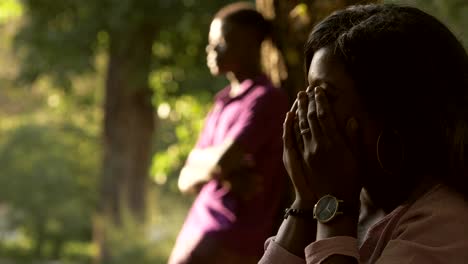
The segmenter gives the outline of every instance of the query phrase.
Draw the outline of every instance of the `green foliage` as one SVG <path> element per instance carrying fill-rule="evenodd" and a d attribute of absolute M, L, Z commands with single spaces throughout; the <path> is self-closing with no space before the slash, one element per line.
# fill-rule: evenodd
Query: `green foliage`
<path fill-rule="evenodd" d="M 129 211 L 124 210 L 121 219 L 123 219 L 123 223 L 117 227 L 117 226 L 107 224 L 105 230 L 109 239 L 110 258 L 110 262 L 102 264 L 125 264 L 129 263 L 146 264 L 166 264 L 169 253 L 175 241 L 177 232 L 178 232 L 187 211 L 187 201 L 178 196 L 173 193 L 167 193 L 163 194 L 157 191 L 152 191 L 149 195 L 150 201 L 148 205 L 148 215 L 143 224 L 133 218 Z M 102 223 L 108 223 L 107 220 Z"/>
<path fill-rule="evenodd" d="M 153 46 L 153 71 L 147 80 L 154 91 L 153 104 L 157 106 L 170 104 L 171 118 L 162 120 L 158 126 L 155 149 L 156 153 L 152 171 L 159 183 L 164 178 L 173 179 L 193 144 L 200 129 L 201 121 L 206 113 L 214 93 L 225 85 L 225 81 L 211 77 L 205 65 L 205 49 L 209 26 L 213 15 L 226 1 L 196 3 L 190 0 L 182 1 L 128 1 L 105 0 L 101 1 L 61 1 L 57 3 L 51 0 L 24 0 L 26 22 L 15 39 L 21 50 L 21 80 L 29 82 L 36 80 L 42 74 L 49 74 L 58 85 L 67 88 L 74 86 L 70 81 L 78 74 L 94 71 L 94 57 L 96 53 L 106 52 L 111 41 L 110 36 L 132 30 L 132 26 L 142 23 L 146 23 L 158 28 L 156 40 Z M 174 130 L 179 131 L 176 136 L 166 136 Z"/>
<path fill-rule="evenodd" d="M 1 9 L 0 16 L 0 23 L 4 23 L 10 19 L 15 18 L 21 15 L 23 11 L 22 6 L 15 0 L 1 0 L 0 3 L 0 11 Z"/>
<path fill-rule="evenodd" d="M 83 214 L 83 206 L 75 199 L 79 197 L 84 198 L 89 207 L 93 200 L 96 174 L 94 170 L 96 161 L 93 156 L 96 154 L 93 146 L 95 140 L 79 128 L 68 125 L 56 126 L 49 124 L 47 126 L 27 125 L 19 127 L 5 136 L 9 139 L 2 147 L 0 151 L 0 163 L 4 164 L 0 181 L 0 186 L 7 187 L 1 190 L 0 199 L 10 201 L 10 205 L 23 209 L 30 216 L 25 218 L 44 218 L 46 213 L 53 213 L 55 217 L 72 221 L 74 217 Z M 47 210 L 41 207 L 45 205 L 49 206 Z"/>
<path fill-rule="evenodd" d="M 0 150 L 0 164 L 2 164 L 2 173 L 0 177 L 0 200 L 7 203 L 11 209 L 10 216 L 15 224 L 12 228 L 20 227 L 25 234 L 34 239 L 33 243 L 58 242 L 57 246 L 62 246 L 65 242 L 73 240 L 90 240 L 90 221 L 96 197 L 97 162 L 95 158 L 96 152 L 96 138 L 86 134 L 82 129 L 67 124 L 47 125 L 48 126 L 32 125 L 22 125 L 3 135 L 8 140 L 2 144 Z M 35 244 L 38 256 L 42 255 L 42 245 Z"/>
<path fill-rule="evenodd" d="M 190 1 L 184 1 L 185 5 L 183 15 L 176 21 L 169 26 L 160 29 L 156 40 L 153 46 L 153 71 L 150 76 L 150 85 L 155 92 L 153 102 L 157 107 L 159 119 L 154 156 L 151 170 L 151 174 L 156 183 L 163 185 L 163 189 L 168 191 L 177 192 L 176 182 L 178 174 L 201 129 L 204 118 L 211 105 L 213 95 L 227 84 L 223 78 L 212 78 L 206 66 L 206 55 L 205 50 L 210 23 L 215 12 L 230 1 L 207 2 L 201 3 Z"/>
<path fill-rule="evenodd" d="M 467 31 L 468 25 L 468 2 L 465 0 L 387 0 L 384 2 L 415 6 L 425 11 L 439 19 L 449 27 L 460 40 L 464 43 L 465 49 L 468 49 L 468 35 Z"/>
<path fill-rule="evenodd" d="M 204 93 L 208 92 L 212 94 L 219 89 L 223 83 L 218 80 L 214 80 L 210 75 L 206 65 L 206 57 L 205 48 L 207 44 L 208 32 L 212 17 L 218 8 L 227 3 L 229 1 L 220 1 L 216 4 L 210 3 L 206 2 L 195 5 L 193 3 L 187 6 L 181 17 L 166 27 L 160 29 L 156 40 L 153 47 L 154 67 L 156 73 L 161 72 L 169 73 L 169 77 L 166 82 L 160 83 L 152 83 L 153 88 L 158 96 L 166 95 L 172 97 L 184 94 L 198 95 L 200 92 Z"/>
<path fill-rule="evenodd" d="M 2 85 L 0 109 L 0 165 L 3 169 L 0 178 L 0 263 L 6 258 L 13 258 L 15 263 L 31 263 L 40 259 L 63 259 L 64 263 L 70 261 L 84 263 L 90 259 L 93 253 L 91 243 L 91 216 L 95 208 L 100 156 L 100 148 L 98 138 L 100 129 L 97 125 L 101 116 L 96 104 L 102 96 L 96 89 L 100 80 L 99 76 L 83 76 L 72 80 L 75 87 L 73 93 L 67 95 L 55 87 L 46 75 L 27 88 L 15 85 L 13 81 L 18 70 L 17 58 L 12 55 L 11 39 L 15 32 L 21 17 L 16 17 L 0 26 L 0 34 L 3 40 L 0 52 L 5 59 L 0 62 L 0 81 Z M 97 63 L 98 72 L 102 70 L 101 64 Z"/>
<path fill-rule="evenodd" d="M 23 63 L 21 69 L 20 80 L 30 83 L 43 74 L 50 74 L 58 84 L 65 88 L 71 88 L 70 79 L 74 76 L 94 70 L 93 59 L 97 52 L 106 48 L 109 41 L 119 41 L 106 39 L 109 35 L 125 37 L 128 32 L 134 32 L 139 26 L 144 25 L 156 28 L 161 32 L 157 35 L 162 42 L 169 41 L 171 47 L 187 47 L 182 50 L 174 48 L 170 57 L 185 67 L 189 64 L 193 65 L 190 56 L 199 55 L 203 49 L 200 45 L 201 37 L 200 28 L 207 28 L 197 26 L 206 22 L 210 15 L 208 11 L 218 7 L 221 3 L 213 4 L 210 0 L 196 5 L 194 1 L 145 0 L 134 1 L 130 0 L 83 0 L 79 1 L 71 0 L 56 1 L 52 0 L 23 0 L 25 20 L 23 25 L 16 38 L 17 47 Z M 186 51 L 189 56 L 187 60 L 181 57 Z"/>
<path fill-rule="evenodd" d="M 52 75 L 59 85 L 67 88 L 71 87 L 70 78 L 79 73 L 88 72 L 94 69 L 93 64 L 93 58 L 96 44 L 96 36 L 103 24 L 96 7 L 102 1 L 88 1 L 83 6 L 80 1 L 63 1 L 31 0 L 24 0 L 24 24 L 16 37 L 17 51 L 20 55 L 22 60 L 20 80 L 27 83 L 31 83 L 45 73 Z"/>
<path fill-rule="evenodd" d="M 153 48 L 153 70 L 148 79 L 150 85 L 155 92 L 153 100 L 154 105 L 167 104 L 171 105 L 171 118 L 161 121 L 155 147 L 157 154 L 153 168 L 154 175 L 167 175 L 173 177 L 193 144 L 199 131 L 201 121 L 206 113 L 213 94 L 224 85 L 225 81 L 211 77 L 205 65 L 205 49 L 209 26 L 213 15 L 226 1 L 196 3 L 189 0 L 184 1 L 146 0 L 142 1 L 118 0 L 108 0 L 96 1 L 90 0 L 76 1 L 70 0 L 57 2 L 52 0 L 23 0 L 25 21 L 16 38 L 22 61 L 20 79 L 29 83 L 46 73 L 60 86 L 68 89 L 73 86 L 71 82 L 76 75 L 95 71 L 94 57 L 98 53 L 106 52 L 114 36 L 132 31 L 134 26 L 144 23 L 157 28 L 158 32 Z M 177 137 L 164 137 L 165 131 L 179 130 Z M 172 145 L 171 151 L 164 151 Z"/>
<path fill-rule="evenodd" d="M 161 184 L 167 184 L 171 191 L 177 192 L 176 182 L 178 173 L 183 165 L 183 163 L 195 142 L 194 142 L 202 127 L 203 121 L 203 117 L 206 113 L 210 105 L 208 94 L 204 100 L 201 98 L 195 98 L 192 96 L 183 96 L 171 100 L 171 103 L 164 103 L 159 105 L 158 113 L 161 118 L 159 122 L 160 126 L 156 147 L 157 151 L 154 156 L 151 170 L 151 174 L 156 183 Z"/>
<path fill-rule="evenodd" d="M 90 0 L 75 1 L 71 0 L 58 1 L 48 0 L 23 0 L 24 12 L 24 22 L 16 37 L 17 50 L 20 54 L 22 63 L 21 68 L 20 81 L 31 83 L 44 74 L 50 75 L 59 86 L 68 89 L 72 87 L 71 80 L 75 76 L 95 70 L 94 57 L 100 51 L 107 48 L 109 43 L 107 33 L 120 34 L 131 31 L 143 23 L 154 27 L 159 20 L 167 19 L 167 16 L 158 16 L 158 11 L 162 13 L 175 6 L 174 1 L 161 1 L 102 0 L 98 1 Z"/>
<path fill-rule="evenodd" d="M 53 171 L 47 179 L 53 181 L 60 179 L 71 186 L 59 191 L 48 185 L 29 186 L 36 192 L 51 196 L 35 203 L 44 208 L 49 200 L 58 199 L 54 208 L 68 207 L 63 195 L 76 192 L 77 186 L 74 181 L 82 178 L 93 180 L 92 188 L 96 188 L 97 173 L 81 174 L 72 170 L 65 176 L 57 176 L 65 171 L 70 162 L 64 153 L 74 153 L 75 161 L 94 160 L 92 171 L 98 171 L 100 158 L 98 142 L 93 141 L 90 153 L 77 153 L 72 142 L 85 140 L 81 136 L 90 136 L 94 141 L 101 131 L 97 125 L 101 118 L 86 118 L 87 113 L 100 116 L 99 106 L 101 99 L 104 74 L 102 65 L 114 37 L 134 30 L 135 25 L 143 23 L 156 27 L 158 31 L 153 47 L 153 69 L 148 81 L 154 92 L 153 102 L 160 113 L 154 148 L 155 154 L 151 174 L 157 183 L 164 184 L 156 188 L 158 204 L 152 206 L 149 224 L 135 226 L 131 220 L 111 235 L 111 243 L 114 249 L 114 263 L 164 263 L 173 244 L 188 207 L 190 199 L 180 197 L 175 187 L 175 179 L 200 130 L 203 118 L 209 109 L 214 92 L 224 86 L 226 81 L 211 77 L 205 65 L 205 49 L 209 25 L 213 13 L 228 1 L 195 3 L 195 1 L 132 1 L 126 0 L 80 1 L 24 0 L 22 24 L 15 38 L 15 46 L 20 60 L 19 79 L 25 83 L 43 87 L 46 104 L 36 103 L 36 107 L 29 110 L 36 113 L 44 112 L 39 119 L 46 118 L 47 122 L 32 122 L 31 126 L 24 125 L 24 130 L 36 132 L 21 134 L 20 138 L 29 139 L 34 133 L 41 134 L 41 141 L 50 143 L 51 147 L 35 144 L 36 148 L 29 150 L 32 155 L 39 155 L 37 149 L 42 149 L 42 155 L 50 157 L 36 162 L 53 163 L 46 167 Z M 66 241 L 61 259 L 77 259 L 69 255 L 90 256 L 86 244 L 77 244 L 76 239 L 85 239 L 89 242 L 91 208 L 87 204 L 88 194 L 95 194 L 95 189 L 80 192 L 80 201 L 86 205 L 80 215 L 69 214 L 82 222 L 83 228 L 76 232 L 82 237 L 76 238 L 74 233 L 63 233 Z M 36 178 L 34 164 L 24 168 L 24 173 L 16 165 L 11 170 L 11 175 L 28 175 L 17 179 L 24 183 Z M 29 250 L 41 241 L 28 230 L 25 235 L 26 246 L 16 246 Z M 9 135 L 4 137 L 9 141 L 15 133 L 21 131 L 21 126 L 13 124 Z M 11 202 L 13 209 L 20 211 L 31 205 Z M 45 255 L 51 257 L 47 250 L 49 242 L 43 242 Z M 55 217 L 55 213 L 44 210 L 45 217 Z M 24 221 L 15 226 L 21 229 L 28 226 Z M 84 80 L 78 76 L 99 76 Z M 158 236 L 148 238 L 147 231 Z M 64 94 L 57 88 L 65 88 L 68 93 Z M 47 135 L 56 139 L 53 145 Z M 75 131 L 78 127 L 82 130 L 80 136 Z M 26 148 L 31 140 L 24 140 Z M 83 108 L 87 110 L 77 115 Z M 53 109 L 44 111 L 44 107 Z M 59 161 L 59 157 L 68 161 Z M 78 163 L 78 167 L 86 164 Z"/>

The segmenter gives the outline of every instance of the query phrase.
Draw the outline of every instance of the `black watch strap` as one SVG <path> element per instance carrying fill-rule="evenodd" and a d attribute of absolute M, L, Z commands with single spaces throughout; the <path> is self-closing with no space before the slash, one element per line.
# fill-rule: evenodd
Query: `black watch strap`
<path fill-rule="evenodd" d="M 309 210 L 290 208 L 286 208 L 285 211 L 284 215 L 284 219 L 286 219 L 290 216 L 292 216 L 302 218 L 308 218 L 313 219 L 314 217 L 314 215 L 313 210 Z"/>

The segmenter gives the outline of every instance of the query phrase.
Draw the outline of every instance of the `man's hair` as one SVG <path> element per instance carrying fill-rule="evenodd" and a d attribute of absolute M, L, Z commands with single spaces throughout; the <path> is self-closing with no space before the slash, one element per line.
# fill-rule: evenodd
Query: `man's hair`
<path fill-rule="evenodd" d="M 254 5 L 250 3 L 246 2 L 235 2 L 237 3 L 230 4 L 224 7 L 217 12 L 214 18 L 222 19 L 224 22 L 231 23 L 246 29 L 253 29 L 261 41 L 271 36 L 271 23 L 263 17 L 263 15 L 256 10 Z"/>

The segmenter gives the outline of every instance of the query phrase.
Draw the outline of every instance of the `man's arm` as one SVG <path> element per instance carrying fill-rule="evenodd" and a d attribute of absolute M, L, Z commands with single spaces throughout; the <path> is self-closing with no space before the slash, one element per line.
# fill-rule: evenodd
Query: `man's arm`
<path fill-rule="evenodd" d="M 222 176 L 224 180 L 228 181 L 234 189 L 239 188 L 238 191 L 247 196 L 249 192 L 255 192 L 255 188 L 249 191 L 246 188 L 256 184 L 251 182 L 252 178 L 252 166 L 255 164 L 249 164 L 246 159 L 246 154 L 256 153 L 267 142 L 277 134 L 279 139 L 281 136 L 281 121 L 286 110 L 286 100 L 282 93 L 269 91 L 245 105 L 245 109 L 236 117 L 236 121 L 225 137 L 229 139 L 217 146 L 201 149 L 195 149 L 190 155 L 185 166 L 181 172 L 179 179 L 179 189 L 184 192 L 191 191 L 195 187 L 212 179 L 213 175 Z"/>
<path fill-rule="evenodd" d="M 222 175 L 224 180 L 229 180 L 228 176 L 231 175 L 231 172 L 247 165 L 244 161 L 245 152 L 239 144 L 231 140 L 225 140 L 222 144 L 212 147 L 201 149 L 193 149 L 189 156 L 186 165 L 183 167 L 179 176 L 178 186 L 180 190 L 185 193 L 194 191 L 198 186 L 207 182 L 212 179 L 214 175 Z"/>

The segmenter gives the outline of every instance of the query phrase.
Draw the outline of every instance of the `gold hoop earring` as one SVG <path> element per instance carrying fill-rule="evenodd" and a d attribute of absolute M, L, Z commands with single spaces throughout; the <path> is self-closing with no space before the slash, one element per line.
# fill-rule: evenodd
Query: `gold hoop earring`
<path fill-rule="evenodd" d="M 387 174 L 394 175 L 395 173 L 390 170 L 389 170 L 386 168 L 385 167 L 380 156 L 380 145 L 382 141 L 382 136 L 385 130 L 384 128 L 379 134 L 378 139 L 377 137 L 376 152 L 377 160 L 382 170 L 384 170 Z M 401 143 L 401 163 L 403 164 L 405 156 L 404 145 L 405 144 Z M 393 134 L 397 135 L 400 139 L 401 142 L 401 137 L 397 131 L 396 130 L 392 130 Z"/>

